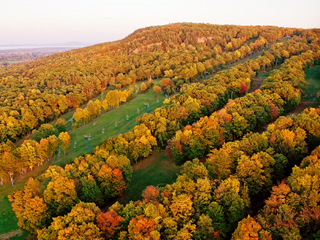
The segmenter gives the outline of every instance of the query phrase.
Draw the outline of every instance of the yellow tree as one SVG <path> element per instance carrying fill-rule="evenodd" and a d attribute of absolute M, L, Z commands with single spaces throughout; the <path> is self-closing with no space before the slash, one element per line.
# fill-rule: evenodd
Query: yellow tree
<path fill-rule="evenodd" d="M 18 220 L 18 225 L 20 228 L 33 234 L 38 230 L 44 228 L 48 222 L 50 218 L 50 214 L 49 213 L 48 208 L 44 201 L 40 196 L 39 182 L 37 180 L 33 180 L 33 178 L 29 178 L 28 182 L 21 191 L 14 192 L 13 194 L 9 195 L 9 199 L 12 203 L 12 208 L 15 213 Z"/>
<path fill-rule="evenodd" d="M 89 114 L 89 118 L 93 118 L 96 117 L 96 111 L 94 102 L 91 100 L 90 100 L 87 105 L 87 109 Z"/>
<path fill-rule="evenodd" d="M 109 104 L 109 105 L 113 107 L 118 106 L 118 91 L 116 90 L 111 90 L 113 91 L 109 91 L 106 96 L 106 99 Z"/>
<path fill-rule="evenodd" d="M 106 111 L 107 111 L 109 107 L 109 104 L 106 98 L 104 101 L 103 99 L 102 106 L 105 112 Z"/>
<path fill-rule="evenodd" d="M 124 90 L 123 92 L 121 91 L 118 92 L 118 97 L 120 102 L 126 102 L 127 98 L 126 92 Z"/>
<path fill-rule="evenodd" d="M 60 113 L 66 112 L 64 111 L 68 109 L 68 105 L 67 100 L 65 96 L 60 94 L 59 97 L 59 99 L 57 103 L 58 103 L 60 112 L 62 112 Z"/>
<path fill-rule="evenodd" d="M 38 231 L 38 239 L 43 240 L 55 240 L 57 239 L 62 240 L 77 239 L 100 240 L 104 240 L 101 236 L 101 232 L 97 225 L 95 224 L 97 215 L 100 213 L 100 209 L 93 203 L 86 203 L 80 202 L 72 208 L 71 212 L 66 215 L 53 218 L 52 224 L 47 228 Z"/>
<path fill-rule="evenodd" d="M 141 86 L 141 91 L 144 92 L 148 89 L 148 86 L 144 83 L 142 83 Z"/>
<path fill-rule="evenodd" d="M 67 148 L 68 149 L 70 145 L 70 142 L 71 138 L 67 132 L 64 132 L 60 133 L 58 138 L 60 143 L 61 148 L 64 150 L 64 156 Z"/>
<path fill-rule="evenodd" d="M 77 195 L 75 181 L 66 177 L 60 176 L 59 176 L 54 178 L 54 179 L 50 181 L 43 193 L 44 199 L 44 200 L 48 205 L 53 216 L 58 216 L 66 213 L 69 212 L 72 207 L 77 201 Z"/>
<path fill-rule="evenodd" d="M 49 158 L 56 152 L 58 145 L 58 138 L 54 135 L 52 135 L 47 138 L 49 142 L 48 145 L 47 149 Z"/>
<path fill-rule="evenodd" d="M 155 85 L 153 88 L 153 91 L 156 93 L 161 93 L 161 88 L 160 87 Z"/>
<path fill-rule="evenodd" d="M 27 162 L 30 169 L 33 169 L 35 165 L 39 164 L 42 161 L 37 151 L 39 149 L 39 145 L 36 141 L 32 140 L 25 140 L 18 149 L 19 154 L 22 162 Z"/>
<path fill-rule="evenodd" d="M 94 101 L 95 111 L 96 116 L 100 115 L 101 111 L 101 102 L 97 99 Z"/>
<path fill-rule="evenodd" d="M 84 117 L 83 110 L 81 108 L 77 108 L 74 114 L 73 113 L 73 118 L 75 119 L 77 123 L 81 123 L 83 121 Z"/>

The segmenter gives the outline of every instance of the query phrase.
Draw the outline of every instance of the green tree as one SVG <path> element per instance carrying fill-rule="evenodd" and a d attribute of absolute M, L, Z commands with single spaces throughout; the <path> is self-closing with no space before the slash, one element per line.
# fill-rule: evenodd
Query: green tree
<path fill-rule="evenodd" d="M 65 119 L 60 118 L 58 119 L 57 120 L 55 124 L 56 129 L 57 127 L 58 133 L 60 133 L 66 131 L 66 125 L 67 123 Z"/>

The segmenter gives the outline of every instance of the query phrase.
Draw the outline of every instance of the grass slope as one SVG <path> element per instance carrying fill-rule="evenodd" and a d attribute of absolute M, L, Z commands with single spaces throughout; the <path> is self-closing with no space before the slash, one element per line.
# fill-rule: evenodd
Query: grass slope
<path fill-rule="evenodd" d="M 142 199 L 141 195 L 145 188 L 150 185 L 157 186 L 164 186 L 171 183 L 175 182 L 177 176 L 181 169 L 181 168 L 174 165 L 174 161 L 168 159 L 165 155 L 163 150 L 159 153 L 155 153 L 133 166 L 133 174 L 131 182 L 123 196 L 118 199 L 120 203 L 124 204 L 130 201 L 130 200 L 135 201 Z"/>
<path fill-rule="evenodd" d="M 307 105 L 307 107 L 318 107 L 320 104 L 320 98 L 317 98 L 317 93 L 320 89 L 320 66 L 316 66 L 306 70 L 305 72 L 306 76 L 306 80 L 308 88 L 307 87 L 306 95 L 303 99 L 303 101 L 305 101 Z"/>

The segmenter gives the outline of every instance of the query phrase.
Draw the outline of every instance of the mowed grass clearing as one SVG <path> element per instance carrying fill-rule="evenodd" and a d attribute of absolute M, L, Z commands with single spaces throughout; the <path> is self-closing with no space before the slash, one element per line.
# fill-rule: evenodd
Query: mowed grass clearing
<path fill-rule="evenodd" d="M 142 193 L 146 188 L 148 186 L 164 186 L 167 184 L 171 184 L 175 182 L 182 168 L 175 165 L 173 160 L 171 160 L 165 155 L 164 151 L 160 151 L 162 152 L 157 152 L 139 162 L 133 166 L 133 172 L 132 179 L 130 184 L 122 196 L 116 199 L 112 199 L 109 203 L 107 203 L 103 210 L 105 211 L 114 203 L 118 200 L 121 204 L 125 204 L 132 200 L 133 201 L 142 200 Z"/>
<path fill-rule="evenodd" d="M 303 98 L 302 101 L 306 102 L 308 108 L 309 107 L 318 107 L 320 104 L 320 98 L 317 97 L 317 93 L 320 89 L 320 66 L 317 66 L 310 68 L 305 71 L 306 76 L 305 77 L 307 84 L 307 89 L 306 94 Z"/>
<path fill-rule="evenodd" d="M 90 153 L 92 152 L 96 146 L 100 144 L 106 139 L 117 136 L 122 133 L 125 133 L 132 129 L 136 126 L 136 118 L 142 115 L 146 112 L 145 107 L 145 103 L 149 103 L 148 112 L 152 112 L 157 108 L 162 106 L 162 103 L 165 98 L 163 94 L 158 95 L 158 102 L 156 99 L 153 90 L 149 90 L 147 93 L 138 95 L 132 100 L 101 115 L 87 124 L 77 129 L 69 131 L 71 138 L 70 148 L 66 151 L 66 156 L 57 160 L 57 164 L 64 164 L 72 161 L 76 157 L 84 154 L 88 152 L 84 135 L 91 135 L 89 142 Z M 74 149 L 74 142 L 78 143 Z M 103 128 L 105 129 L 103 134 L 102 132 Z M 62 150 L 60 155 L 63 155 Z M 137 109 L 139 109 L 139 114 L 137 110 Z M 128 114 L 128 120 L 126 119 Z"/>

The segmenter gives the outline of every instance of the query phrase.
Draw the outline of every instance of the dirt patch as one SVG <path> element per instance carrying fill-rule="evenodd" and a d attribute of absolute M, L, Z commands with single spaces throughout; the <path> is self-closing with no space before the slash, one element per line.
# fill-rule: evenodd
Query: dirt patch
<path fill-rule="evenodd" d="M 251 93 L 260 88 L 261 85 L 265 78 L 261 76 L 256 76 L 258 77 L 255 77 L 253 82 L 252 83 L 248 92 Z"/>
<path fill-rule="evenodd" d="M 8 239 L 12 237 L 22 233 L 20 229 L 7 233 L 3 234 L 0 235 L 0 239 L 2 240 L 3 239 Z"/>
<path fill-rule="evenodd" d="M 308 102 L 304 101 L 303 101 L 298 105 L 300 106 L 298 106 L 292 111 L 287 114 L 288 115 L 296 115 L 301 112 L 308 107 Z"/>
<path fill-rule="evenodd" d="M 290 112 L 289 112 L 284 116 L 296 115 L 303 111 L 304 109 L 308 108 L 308 106 L 309 102 L 305 101 L 302 101 L 295 109 Z M 258 132 L 261 134 L 267 130 L 267 129 L 270 124 L 274 123 L 274 121 L 269 123 L 268 123 L 263 126 L 262 126 L 257 129 L 257 133 Z"/>

